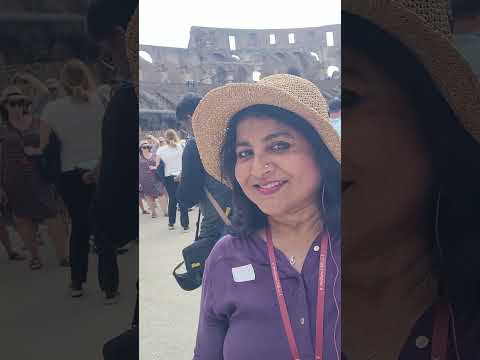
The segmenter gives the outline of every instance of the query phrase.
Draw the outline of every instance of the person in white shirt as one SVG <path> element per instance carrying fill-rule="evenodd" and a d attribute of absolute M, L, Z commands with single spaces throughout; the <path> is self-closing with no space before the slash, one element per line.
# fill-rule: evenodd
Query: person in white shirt
<path fill-rule="evenodd" d="M 71 274 L 71 297 L 78 297 L 83 295 L 82 286 L 86 281 L 88 266 L 89 242 L 91 231 L 90 227 L 89 214 L 95 190 L 95 171 L 101 156 L 101 133 L 102 121 L 105 109 L 95 90 L 95 86 L 90 72 L 86 65 L 79 60 L 71 60 L 64 66 L 61 76 L 61 82 L 66 94 L 66 96 L 49 103 L 43 111 L 42 118 L 59 138 L 61 145 L 61 167 L 62 172 L 59 189 L 70 213 L 72 224 L 72 230 L 70 240 Z"/>
<path fill-rule="evenodd" d="M 181 143 L 175 130 L 170 129 L 165 132 L 165 138 L 167 145 L 159 147 L 157 151 L 156 164 L 157 169 L 161 161 L 163 161 L 165 168 L 165 174 L 164 183 L 168 193 L 169 199 L 168 211 L 169 221 L 168 229 L 173 230 L 176 220 L 177 204 L 180 209 L 180 219 L 181 225 L 184 231 L 189 231 L 189 222 L 188 209 L 177 202 L 176 192 L 180 181 L 180 177 L 182 169 L 182 158 L 184 147 Z"/>

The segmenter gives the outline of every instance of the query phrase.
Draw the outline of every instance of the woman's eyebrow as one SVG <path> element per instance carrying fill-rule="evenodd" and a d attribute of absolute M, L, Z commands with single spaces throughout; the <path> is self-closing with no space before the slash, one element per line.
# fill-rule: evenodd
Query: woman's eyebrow
<path fill-rule="evenodd" d="M 243 147 L 241 146 L 247 147 L 251 146 L 249 142 L 247 141 L 240 141 L 242 142 L 237 142 L 235 145 L 235 147 Z"/>
<path fill-rule="evenodd" d="M 279 131 L 281 132 L 277 132 L 267 135 L 263 140 L 263 142 L 267 142 L 276 138 L 281 137 L 285 137 L 293 139 L 294 137 L 292 134 L 287 131 Z"/>

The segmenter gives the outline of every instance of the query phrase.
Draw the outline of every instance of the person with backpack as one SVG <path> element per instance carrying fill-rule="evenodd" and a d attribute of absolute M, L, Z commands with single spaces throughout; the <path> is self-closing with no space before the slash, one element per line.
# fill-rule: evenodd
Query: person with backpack
<path fill-rule="evenodd" d="M 115 0 L 95 0 L 90 3 L 87 16 L 88 31 L 92 39 L 105 50 L 106 54 L 111 54 L 111 63 L 107 63 L 114 73 L 117 80 L 103 118 L 101 141 L 102 156 L 98 169 L 97 186 L 94 203 L 94 215 L 95 241 L 98 251 L 98 278 L 101 290 L 105 293 L 105 304 L 112 304 L 118 301 L 119 295 L 119 272 L 117 258 L 117 249 L 138 238 L 138 139 L 138 118 L 139 114 L 137 93 L 138 87 L 138 66 L 132 68 L 129 61 L 129 52 L 135 53 L 138 62 L 138 33 L 129 38 L 129 25 L 138 6 L 138 0 L 123 0 L 120 7 Z M 132 25 L 133 32 L 139 25 Z"/>
<path fill-rule="evenodd" d="M 182 176 L 177 192 L 177 197 L 180 203 L 188 209 L 198 204 L 202 215 L 202 219 L 199 231 L 199 239 L 205 239 L 212 245 L 225 234 L 226 228 L 225 224 L 206 194 L 207 190 L 224 211 L 231 208 L 231 192 L 229 188 L 209 175 L 205 170 L 201 161 L 197 145 L 194 136 L 191 123 L 193 114 L 202 98 L 193 94 L 187 94 L 181 99 L 176 108 L 176 114 L 177 120 L 182 126 L 187 134 L 187 139 L 182 159 Z"/>

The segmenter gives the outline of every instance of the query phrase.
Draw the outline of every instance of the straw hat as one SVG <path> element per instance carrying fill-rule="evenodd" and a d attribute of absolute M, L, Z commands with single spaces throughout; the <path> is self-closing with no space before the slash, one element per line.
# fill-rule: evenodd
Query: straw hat
<path fill-rule="evenodd" d="M 130 20 L 127 28 L 126 37 L 126 45 L 127 55 L 130 67 L 130 71 L 137 96 L 138 98 L 139 92 L 139 10 L 138 5 L 134 14 Z"/>
<path fill-rule="evenodd" d="M 342 0 L 342 10 L 356 16 L 366 19 L 394 37 L 413 52 L 429 73 L 432 79 L 457 116 L 463 127 L 480 143 L 480 85 L 473 71 L 470 66 L 455 46 L 449 20 L 449 7 L 448 0 Z"/>
<path fill-rule="evenodd" d="M 237 113 L 250 106 L 260 104 L 276 106 L 290 111 L 302 117 L 313 126 L 336 160 L 340 162 L 341 157 L 340 138 L 329 122 L 327 102 L 317 87 L 309 81 L 293 75 L 279 74 L 266 77 L 256 83 L 240 83 L 228 84 L 212 90 L 205 96 L 197 107 L 192 119 L 193 129 L 202 162 L 206 171 L 214 178 L 229 185 L 226 180 L 221 178 L 220 161 L 220 154 L 229 121 Z"/>
<path fill-rule="evenodd" d="M 4 89 L 0 98 L 0 104 L 2 104 L 3 105 L 6 101 L 13 100 L 13 101 L 18 100 L 24 100 L 29 101 L 30 99 L 29 97 L 24 94 L 24 93 L 19 87 L 15 86 L 9 86 Z"/>

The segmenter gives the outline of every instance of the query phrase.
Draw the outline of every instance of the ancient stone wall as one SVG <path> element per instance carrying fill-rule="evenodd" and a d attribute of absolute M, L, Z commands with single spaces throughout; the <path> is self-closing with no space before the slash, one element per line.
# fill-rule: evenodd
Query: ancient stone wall
<path fill-rule="evenodd" d="M 140 75 L 141 89 L 140 108 L 173 109 L 181 96 L 187 92 L 191 92 L 203 95 L 212 88 L 231 82 L 253 82 L 259 78 L 278 73 L 286 73 L 293 69 L 302 76 L 316 83 L 328 97 L 337 95 L 340 89 L 339 80 L 330 81 L 333 69 L 340 69 L 341 57 L 341 39 L 340 24 L 314 28 L 261 30 L 229 29 L 191 27 L 189 44 L 187 49 L 140 45 L 140 51 L 148 54 L 153 59 L 151 63 L 140 58 Z M 160 99 L 156 105 L 152 99 Z"/>

